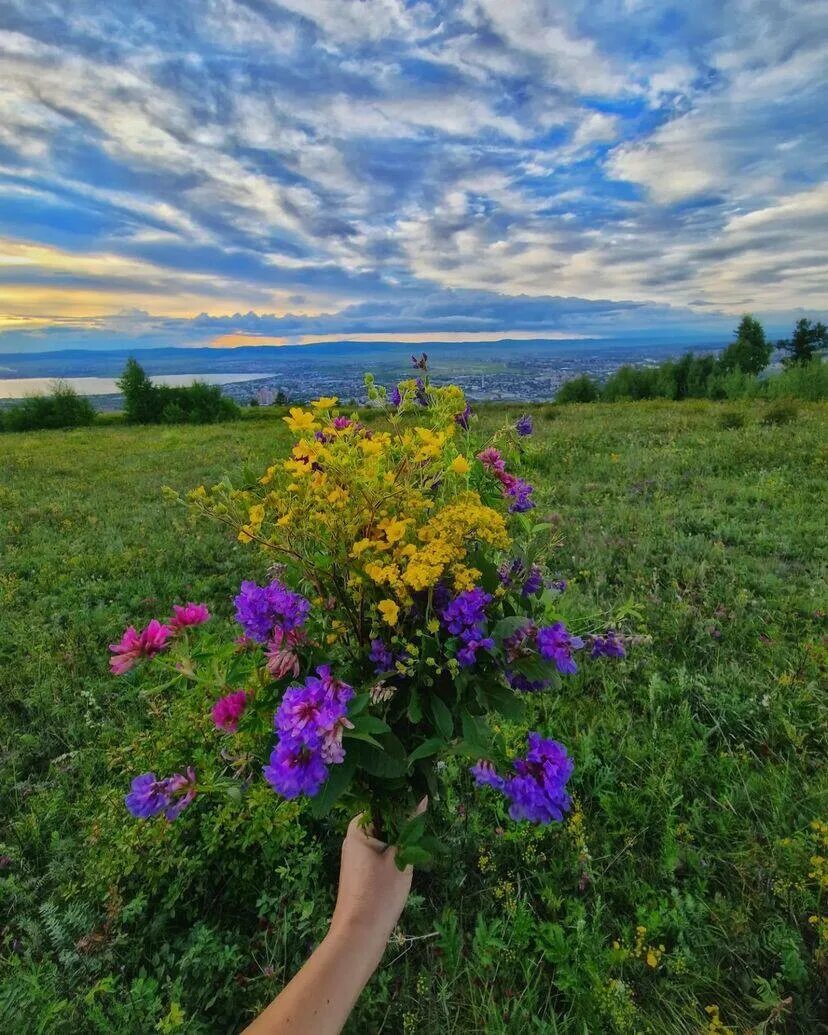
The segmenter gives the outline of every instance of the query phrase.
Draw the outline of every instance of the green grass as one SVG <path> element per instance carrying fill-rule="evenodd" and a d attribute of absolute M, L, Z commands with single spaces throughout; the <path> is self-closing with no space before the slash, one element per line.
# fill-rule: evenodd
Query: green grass
<path fill-rule="evenodd" d="M 817 1032 L 826 1005 L 818 1000 L 828 961 L 809 916 L 828 912 L 817 888 L 815 818 L 826 819 L 824 667 L 824 435 L 826 406 L 802 403 L 792 424 L 762 425 L 755 404 L 727 404 L 745 415 L 744 427 L 721 428 L 716 403 L 656 403 L 539 409 L 527 463 L 546 509 L 558 513 L 565 540 L 554 561 L 583 609 L 649 638 L 622 663 L 585 666 L 556 699 L 539 702 L 533 724 L 569 744 L 576 760 L 576 819 L 543 831 L 508 823 L 492 795 L 476 793 L 460 772 L 452 799 L 435 806 L 447 828 L 451 855 L 432 872 L 419 874 L 396 941 L 357 1007 L 349 1030 L 360 1033 L 701 1032 L 713 1003 L 733 1030 Z M 255 823 L 233 806 L 196 805 L 176 825 L 134 823 L 123 814 L 122 797 L 136 760 L 151 744 L 171 753 L 191 732 L 160 721 L 160 702 L 136 680 L 109 677 L 105 649 L 126 624 L 166 613 L 172 602 L 203 599 L 227 617 L 231 592 L 261 563 L 214 526 L 194 525 L 161 498 L 164 483 L 183 489 L 269 458 L 286 440 L 278 421 L 264 411 L 243 422 L 203 428 L 105 428 L 4 436 L 0 461 L 0 849 L 12 862 L 0 874 L 0 1014 L 5 1032 L 234 1032 L 276 993 L 326 927 L 335 883 L 338 842 L 329 828 L 263 790 Z M 495 426 L 505 411 L 486 406 L 482 422 Z"/>

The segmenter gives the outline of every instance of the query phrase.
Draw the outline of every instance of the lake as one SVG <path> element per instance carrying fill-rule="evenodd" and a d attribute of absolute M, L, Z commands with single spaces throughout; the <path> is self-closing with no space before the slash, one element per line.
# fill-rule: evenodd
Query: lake
<path fill-rule="evenodd" d="M 44 377 L 31 377 L 27 378 L 0 378 L 0 399 L 12 399 L 23 398 L 30 395 L 47 393 L 51 391 L 56 378 Z M 179 374 L 153 375 L 152 380 L 156 383 L 173 386 L 191 385 L 195 380 L 218 385 L 242 382 L 254 379 L 257 375 L 245 374 L 218 374 L 200 373 L 198 374 Z M 119 393 L 115 377 L 89 377 L 68 377 L 61 379 L 73 388 L 81 395 L 89 396 Z"/>

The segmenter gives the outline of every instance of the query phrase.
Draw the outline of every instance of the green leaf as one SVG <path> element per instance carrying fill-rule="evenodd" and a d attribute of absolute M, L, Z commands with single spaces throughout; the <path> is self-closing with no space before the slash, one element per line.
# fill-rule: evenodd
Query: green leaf
<path fill-rule="evenodd" d="M 452 714 L 446 704 L 438 696 L 433 696 L 430 700 L 430 705 L 432 713 L 437 729 L 443 738 L 448 741 L 454 736 L 454 722 Z"/>
<path fill-rule="evenodd" d="M 426 850 L 416 845 L 412 845 L 399 850 L 396 855 L 396 864 L 399 869 L 402 869 L 409 865 L 421 865 L 432 861 L 432 855 Z"/>
<path fill-rule="evenodd" d="M 418 723 L 422 717 L 422 708 L 420 696 L 416 689 L 412 689 L 407 712 L 409 720 L 413 723 Z"/>
<path fill-rule="evenodd" d="M 343 733 L 343 739 L 347 738 L 364 742 L 372 745 L 382 750 L 382 746 L 378 740 L 370 734 L 355 729 L 350 731 L 346 729 Z"/>
<path fill-rule="evenodd" d="M 502 644 L 504 640 L 513 634 L 518 630 L 530 624 L 530 620 L 525 616 L 511 616 L 500 619 L 494 626 L 491 632 L 492 636 L 498 644 Z"/>
<path fill-rule="evenodd" d="M 446 745 L 442 738 L 436 737 L 430 738 L 422 743 L 412 751 L 408 758 L 408 762 L 410 763 L 418 759 L 426 758 L 435 755 Z"/>
<path fill-rule="evenodd" d="M 370 693 L 362 693 L 355 696 L 351 702 L 348 709 L 348 717 L 352 719 L 363 712 L 370 702 Z"/>
<path fill-rule="evenodd" d="M 479 716 L 475 716 L 464 709 L 461 714 L 463 731 L 463 739 L 476 748 L 481 749 L 484 753 L 487 751 L 491 738 L 490 732 L 483 718 Z"/>
<path fill-rule="evenodd" d="M 310 808 L 311 814 L 317 818 L 321 818 L 327 814 L 335 803 L 347 790 L 352 780 L 355 768 L 355 764 L 349 756 L 342 764 L 331 767 L 329 776 L 318 795 L 311 800 Z"/>
<path fill-rule="evenodd" d="M 408 846 L 419 842 L 425 831 L 425 827 L 427 818 L 425 813 L 421 813 L 412 817 L 405 823 L 400 832 L 399 841 L 400 845 Z"/>
<path fill-rule="evenodd" d="M 353 758 L 357 766 L 361 768 L 370 774 L 382 778 L 402 777 L 408 768 L 405 758 L 400 758 L 388 753 L 384 746 L 374 746 L 358 740 L 349 750 L 349 756 Z"/>
<path fill-rule="evenodd" d="M 516 694 L 514 690 L 501 684 L 493 684 L 485 687 L 480 687 L 478 693 L 478 699 L 483 707 L 488 710 L 495 711 L 512 721 L 518 721 L 524 717 L 526 709 L 525 701 Z"/>
<path fill-rule="evenodd" d="M 354 725 L 354 730 L 363 733 L 378 734 L 391 732 L 390 728 L 385 721 L 376 716 L 368 714 L 364 714 L 356 718 Z"/>

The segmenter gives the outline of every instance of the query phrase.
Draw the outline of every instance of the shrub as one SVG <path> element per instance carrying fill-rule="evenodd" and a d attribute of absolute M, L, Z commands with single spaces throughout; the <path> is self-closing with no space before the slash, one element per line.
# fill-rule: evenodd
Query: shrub
<path fill-rule="evenodd" d="M 561 385 L 556 395 L 556 402 L 561 403 L 583 403 L 597 401 L 600 396 L 600 384 L 586 373 L 578 377 L 568 380 Z"/>
<path fill-rule="evenodd" d="M 745 424 L 745 416 L 741 411 L 724 411 L 718 415 L 717 422 L 717 426 L 722 429 L 735 429 L 742 428 Z"/>
<path fill-rule="evenodd" d="M 134 358 L 130 357 L 118 384 L 124 398 L 125 419 L 130 423 L 204 424 L 236 419 L 240 416 L 240 410 L 236 403 L 223 395 L 220 388 L 196 381 L 189 387 L 174 387 L 154 384 Z"/>
<path fill-rule="evenodd" d="M 787 398 L 781 398 L 771 404 L 761 418 L 761 423 L 766 426 L 783 425 L 790 423 L 796 420 L 799 410 L 797 405 L 793 399 Z"/>
<path fill-rule="evenodd" d="M 96 419 L 96 412 L 89 400 L 78 395 L 76 391 L 63 382 L 57 381 L 51 394 L 32 396 L 0 413 L 0 430 L 21 431 L 44 429 L 65 429 L 92 425 Z"/>

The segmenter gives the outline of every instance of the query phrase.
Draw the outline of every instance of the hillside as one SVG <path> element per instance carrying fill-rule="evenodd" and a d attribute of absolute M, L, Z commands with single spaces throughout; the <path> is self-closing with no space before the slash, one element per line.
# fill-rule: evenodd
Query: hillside
<path fill-rule="evenodd" d="M 573 676 L 556 699 L 536 701 L 537 721 L 573 748 L 577 807 L 565 824 L 549 828 L 501 827 L 495 805 L 458 773 L 456 800 L 444 803 L 452 856 L 430 873 L 418 874 L 401 931 L 346 1029 L 356 1032 L 712 1032 L 713 1005 L 732 1030 L 816 1032 L 828 955 L 828 920 L 818 920 L 818 884 L 826 881 L 826 787 L 825 645 L 824 441 L 828 405 L 804 404 L 792 424 L 765 427 L 748 404 L 728 404 L 747 418 L 743 428 L 721 429 L 717 403 L 652 403 L 537 408 L 526 461 L 545 511 L 554 512 L 564 539 L 556 565 L 584 606 L 642 639 L 626 661 Z M 276 993 L 326 927 L 336 873 L 338 841 L 322 824 L 277 801 L 253 829 L 230 804 L 169 826 L 128 822 L 121 804 L 131 761 L 160 730 L 153 716 L 162 706 L 135 681 L 110 678 L 106 648 L 128 622 L 142 622 L 174 602 L 205 599 L 224 618 L 240 580 L 261 572 L 262 561 L 215 526 L 194 525 L 161 495 L 164 484 L 183 490 L 250 464 L 259 470 L 285 437 L 282 424 L 264 409 L 245 422 L 203 427 L 108 427 L 4 436 L 0 458 L 0 808 L 0 831 L 0 1010 L 9 1031 L 233 1032 Z M 489 405 L 480 421 L 493 427 L 514 413 Z"/>

